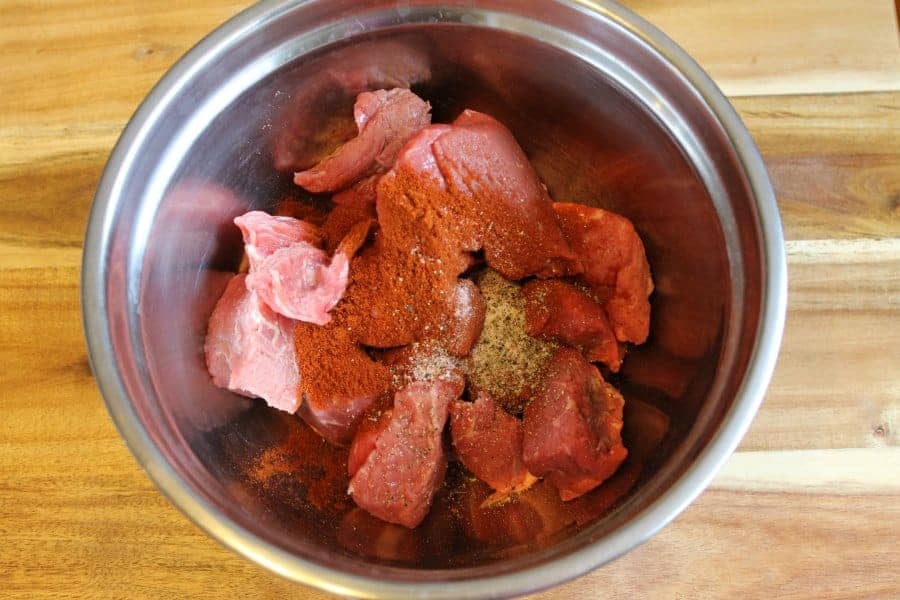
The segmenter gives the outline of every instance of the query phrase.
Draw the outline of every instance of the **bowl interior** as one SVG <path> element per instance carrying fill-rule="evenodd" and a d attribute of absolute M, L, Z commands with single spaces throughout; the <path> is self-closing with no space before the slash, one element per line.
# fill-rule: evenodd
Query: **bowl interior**
<path fill-rule="evenodd" d="M 270 26 L 267 40 L 254 37 L 195 72 L 176 74 L 183 79 L 142 141 L 141 156 L 124 184 L 109 247 L 107 302 L 114 349 L 130 400 L 149 437 L 193 492 L 238 526 L 294 556 L 357 575 L 399 580 L 482 576 L 541 563 L 595 542 L 639 515 L 680 477 L 715 432 L 731 405 L 756 333 L 761 274 L 753 202 L 727 138 L 715 117 L 678 74 L 611 19 L 599 33 L 603 44 L 589 52 L 546 23 L 543 35 L 487 17 L 412 24 L 373 20 L 358 34 L 314 31 L 305 20 Z M 412 87 L 432 104 L 435 121 L 449 121 L 465 107 L 487 112 L 510 127 L 555 199 L 597 205 L 631 218 L 644 241 L 656 282 L 649 343 L 629 351 L 622 373 L 609 376 L 626 397 L 625 438 L 633 453 L 619 475 L 587 497 L 575 515 L 545 493 L 523 508 L 502 508 L 480 520 L 449 491 L 441 494 L 425 524 L 413 532 L 371 519 L 334 491 L 347 484 L 332 467 L 342 460 L 339 452 L 325 449 L 298 419 L 213 387 L 206 372 L 202 349 L 208 315 L 240 259 L 240 236 L 230 219 L 251 208 L 271 209 L 285 197 L 317 202 L 291 184 L 291 174 L 275 169 L 279 143 L 330 127 L 347 127 L 325 117 L 335 111 L 349 116 L 354 99 L 346 80 L 361 76 L 368 88 L 394 85 L 397 70 L 427 67 Z M 470 485 L 461 469 L 450 469 L 453 490 Z"/>

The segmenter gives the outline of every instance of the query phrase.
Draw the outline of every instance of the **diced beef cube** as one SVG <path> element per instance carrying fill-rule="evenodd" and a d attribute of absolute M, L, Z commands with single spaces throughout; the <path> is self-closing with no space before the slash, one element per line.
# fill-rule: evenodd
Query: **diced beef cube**
<path fill-rule="evenodd" d="M 380 519 L 412 528 L 420 524 L 428 512 L 436 491 L 441 484 L 446 472 L 447 461 L 442 441 L 442 434 L 447 417 L 449 404 L 461 394 L 461 387 L 444 381 L 413 383 L 396 393 L 389 424 L 377 437 L 374 448 L 350 481 L 349 491 L 357 505 Z"/>
<path fill-rule="evenodd" d="M 557 279 L 545 280 L 533 280 L 522 286 L 525 299 L 526 321 L 529 334 L 538 338 L 565 344 L 580 350 L 590 362 L 604 362 L 614 373 L 619 370 L 623 356 L 621 349 L 604 310 L 588 293 L 572 284 Z"/>
<path fill-rule="evenodd" d="M 643 244 L 631 222 L 626 218 L 611 212 L 578 204 L 557 202 L 553 205 L 565 236 L 579 257 L 583 268 L 580 278 L 598 294 L 608 296 L 605 308 L 618 341 L 640 344 L 646 341 L 649 332 L 650 314 L 649 297 L 653 290 L 653 283 Z"/>
<path fill-rule="evenodd" d="M 430 124 L 430 105 L 407 89 L 396 89 L 362 93 L 358 96 L 354 109 L 354 117 L 359 130 L 358 135 L 337 148 L 333 153 L 311 169 L 295 173 L 294 182 L 308 190 L 315 193 L 341 190 L 368 175 L 384 172 L 391 168 L 400 150 L 413 135 Z"/>
<path fill-rule="evenodd" d="M 300 377 L 294 353 L 293 321 L 269 310 L 245 284 L 246 275 L 237 275 L 231 279 L 209 318 L 208 331 L 204 347 L 208 369 L 215 385 L 246 396 L 263 398 L 270 406 L 292 413 L 296 411 L 299 404 L 298 388 Z"/>
<path fill-rule="evenodd" d="M 257 267 L 252 267 L 246 281 L 247 287 L 258 294 L 261 300 L 277 313 L 293 319 L 320 325 L 326 324 L 332 319 L 328 313 L 342 297 L 347 286 L 350 259 L 364 241 L 371 222 L 366 220 L 353 227 L 330 260 L 325 252 L 304 241 L 295 242 L 268 255 Z"/>
<path fill-rule="evenodd" d="M 509 130 L 493 118 L 467 109 L 450 125 L 436 125 L 425 129 L 412 139 L 400 155 L 393 170 L 382 177 L 378 187 L 378 217 L 385 235 L 394 243 L 430 247 L 442 246 L 444 254 L 457 256 L 447 267 L 459 273 L 471 263 L 468 253 L 484 248 L 486 263 L 509 279 L 518 280 L 530 275 L 548 277 L 576 272 L 581 267 L 559 228 L 548 194 Z M 423 224 L 414 240 L 408 239 L 407 225 L 412 218 Z"/>
<path fill-rule="evenodd" d="M 622 418 L 624 400 L 616 389 L 604 381 L 599 371 L 577 351 L 569 348 L 560 348 L 553 356 L 548 366 L 542 387 L 526 408 L 524 419 L 523 457 L 528 470 L 536 476 L 545 478 L 557 488 L 562 500 L 571 500 L 598 486 L 616 471 L 628 454 L 621 440 Z"/>
<path fill-rule="evenodd" d="M 398 156 L 395 165 L 427 178 L 425 182 L 436 185 L 439 189 L 446 190 L 447 188 L 444 176 L 439 167 L 433 149 L 434 142 L 454 129 L 451 125 L 443 124 L 436 124 L 425 128 L 410 140 Z"/>
<path fill-rule="evenodd" d="M 474 402 L 454 401 L 450 408 L 452 441 L 458 458 L 472 473 L 499 493 L 498 497 L 505 497 L 508 493 L 524 489 L 537 480 L 527 471 L 522 458 L 522 445 L 523 429 L 521 421 L 507 413 L 486 393 L 480 393 Z"/>
<path fill-rule="evenodd" d="M 362 92 L 384 88 L 407 88 L 430 78 L 430 66 L 427 52 L 408 40 L 378 40 L 352 45 L 330 53 L 316 63 L 311 73 L 306 71 L 302 80 L 292 86 L 288 83 L 286 96 L 289 100 L 272 121 L 285 124 L 275 134 L 273 151 L 275 167 L 279 170 L 296 172 L 310 167 L 323 159 L 341 143 L 353 137 L 357 129 L 349 110 L 355 97 Z"/>
<path fill-rule="evenodd" d="M 494 269 L 509 279 L 517 280 L 529 275 L 548 277 L 567 273 L 574 254 L 560 231 L 547 193 L 530 163 L 510 131 L 502 124 L 488 115 L 467 109 L 453 122 L 453 130 L 433 141 L 433 154 L 455 197 L 465 197 L 477 206 L 492 202 L 494 206 L 491 223 L 483 223 L 485 260 Z"/>
<path fill-rule="evenodd" d="M 298 242 L 303 242 L 314 247 L 320 246 L 321 240 L 321 234 L 317 227 L 301 220 L 285 216 L 273 216 L 261 211 L 251 211 L 235 218 L 234 222 L 240 229 L 243 236 L 245 253 L 249 261 L 250 270 L 257 270 L 263 261 L 280 249 L 289 247 Z"/>

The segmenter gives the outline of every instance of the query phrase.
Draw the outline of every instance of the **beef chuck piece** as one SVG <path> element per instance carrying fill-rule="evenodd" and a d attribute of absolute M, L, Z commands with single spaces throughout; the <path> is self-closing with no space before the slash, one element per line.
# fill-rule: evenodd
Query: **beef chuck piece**
<path fill-rule="evenodd" d="M 294 183 L 314 193 L 341 190 L 368 175 L 384 172 L 391 168 L 400 150 L 413 135 L 430 124 L 430 105 L 409 90 L 397 88 L 363 93 L 358 96 L 354 109 L 354 116 L 359 132 L 357 136 L 338 147 L 334 152 L 311 169 L 295 173 Z"/>
<path fill-rule="evenodd" d="M 418 526 L 427 514 L 436 491 L 442 482 L 446 471 L 447 461 L 442 442 L 442 433 L 447 418 L 449 404 L 462 393 L 461 386 L 443 381 L 413 383 L 396 393 L 389 425 L 377 436 L 373 449 L 351 479 L 348 491 L 359 506 L 380 519 L 412 528 Z"/>
<path fill-rule="evenodd" d="M 557 202 L 553 206 L 559 218 L 560 225 L 572 247 L 579 256 L 584 270 L 580 278 L 598 294 L 608 296 L 605 308 L 613 329 L 618 340 L 640 344 L 646 341 L 649 332 L 650 314 L 649 296 L 653 290 L 653 284 L 642 241 L 629 220 L 612 212 L 578 204 Z"/>
<path fill-rule="evenodd" d="M 588 293 L 572 284 L 559 280 L 533 280 L 523 285 L 523 294 L 525 298 L 526 324 L 529 334 L 544 340 L 566 344 L 580 350 L 587 360 L 594 362 L 604 362 L 614 373 L 619 370 L 623 357 L 620 347 L 604 310 Z"/>
<path fill-rule="evenodd" d="M 272 121 L 285 124 L 275 133 L 273 155 L 276 170 L 285 171 L 299 171 L 310 167 L 324 158 L 341 143 L 351 138 L 357 130 L 349 111 L 355 97 L 362 92 L 383 88 L 408 88 L 431 77 L 428 54 L 415 43 L 403 40 L 379 40 L 353 45 L 330 53 L 315 64 L 315 70 L 296 84 L 286 83 L 288 102 Z"/>
<path fill-rule="evenodd" d="M 617 390 L 605 382 L 597 368 L 587 362 L 579 352 L 568 348 L 560 348 L 555 354 L 548 365 L 542 387 L 526 408 L 524 418 L 523 459 L 530 472 L 551 482 L 558 490 L 562 500 L 571 500 L 596 487 L 613 474 L 624 460 L 628 453 L 621 440 L 622 419 L 624 400 Z"/>
<path fill-rule="evenodd" d="M 435 125 L 421 131 L 401 153 L 393 170 L 382 178 L 378 187 L 378 219 L 387 237 L 394 243 L 444 248 L 442 253 L 454 258 L 448 267 L 459 273 L 470 263 L 466 253 L 484 248 L 486 263 L 508 279 L 517 280 L 532 275 L 546 277 L 573 273 L 579 266 L 558 225 L 551 201 L 524 153 L 508 129 L 491 117 L 468 109 L 450 125 Z M 405 224 L 415 219 L 422 224 L 415 239 L 409 241 Z"/>
<path fill-rule="evenodd" d="M 269 310 L 245 284 L 246 275 L 232 277 L 209 318 L 208 331 L 204 347 L 207 367 L 215 385 L 249 397 L 261 397 L 271 406 L 292 413 L 296 411 L 299 403 L 297 389 L 300 379 L 299 371 L 294 354 L 294 325 L 292 321 Z"/>
<path fill-rule="evenodd" d="M 510 131 L 498 121 L 483 113 L 466 110 L 453 122 L 453 130 L 435 140 L 432 147 L 437 163 L 454 195 L 466 198 L 478 212 L 480 203 L 494 203 L 492 222 L 483 223 L 485 233 L 484 246 L 486 263 L 510 280 L 517 280 L 529 275 L 548 277 L 566 273 L 572 260 L 575 256 L 563 236 L 555 219 L 550 199 L 527 158 Z"/>
<path fill-rule="evenodd" d="M 326 324 L 332 319 L 328 313 L 342 297 L 348 282 L 350 259 L 364 241 L 372 221 L 363 221 L 354 226 L 341 243 L 331 260 L 324 251 L 304 241 L 299 241 L 278 249 L 261 261 L 256 267 L 252 266 L 246 281 L 247 287 L 258 294 L 261 300 L 277 313 L 296 320 L 322 325 Z"/>
<path fill-rule="evenodd" d="M 499 499 L 514 491 L 520 491 L 530 486 L 536 479 L 528 471 L 522 459 L 522 443 L 523 429 L 520 421 L 507 413 L 486 393 L 480 393 L 474 402 L 454 401 L 450 408 L 452 441 L 458 458 L 474 475 L 498 492 L 495 499 Z"/>
<path fill-rule="evenodd" d="M 304 221 L 285 216 L 273 216 L 261 211 L 251 211 L 235 218 L 234 222 L 240 229 L 243 237 L 245 253 L 249 262 L 250 270 L 257 270 L 265 259 L 279 250 L 299 242 L 303 242 L 317 248 L 321 242 L 321 234 L 317 227 Z"/>

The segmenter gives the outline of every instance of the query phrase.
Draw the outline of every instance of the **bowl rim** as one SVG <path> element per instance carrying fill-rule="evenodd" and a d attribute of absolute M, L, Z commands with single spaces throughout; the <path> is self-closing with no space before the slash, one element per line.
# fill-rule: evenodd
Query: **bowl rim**
<path fill-rule="evenodd" d="M 219 543 L 286 578 L 333 593 L 367 598 L 423 596 L 438 598 L 499 597 L 533 592 L 569 581 L 615 559 L 643 543 L 670 522 L 704 490 L 741 441 L 761 403 L 775 366 L 783 332 L 787 301 L 787 273 L 784 239 L 775 195 L 759 151 L 732 105 L 712 80 L 687 53 L 649 22 L 611 0 L 554 0 L 550 1 L 612 20 L 651 47 L 692 85 L 720 122 L 743 169 L 758 210 L 763 266 L 763 289 L 758 334 L 743 381 L 719 427 L 689 468 L 634 518 L 606 536 L 602 545 L 592 544 L 522 571 L 480 578 L 446 581 L 389 581 L 347 573 L 299 557 L 271 544 L 235 523 L 191 489 L 166 460 L 147 433 L 129 397 L 114 356 L 110 326 L 106 316 L 107 257 L 110 249 L 109 224 L 115 216 L 115 203 L 136 153 L 169 99 L 183 82 L 231 44 L 263 20 L 298 4 L 295 0 L 268 0 L 245 9 L 202 39 L 162 77 L 131 118 L 110 155 L 92 204 L 84 244 L 81 283 L 82 318 L 91 366 L 106 407 L 130 451 L 159 490 L 186 516 Z"/>

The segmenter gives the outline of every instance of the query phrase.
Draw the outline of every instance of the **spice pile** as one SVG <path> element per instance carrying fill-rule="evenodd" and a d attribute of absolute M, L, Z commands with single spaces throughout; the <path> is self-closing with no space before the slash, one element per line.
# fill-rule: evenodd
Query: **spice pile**
<path fill-rule="evenodd" d="M 567 501 L 597 487 L 617 470 L 628 454 L 621 440 L 623 398 L 592 362 L 617 372 L 624 357 L 625 343 L 644 343 L 648 334 L 652 279 L 640 238 L 627 219 L 600 209 L 552 200 L 510 132 L 492 117 L 468 109 L 450 124 L 430 125 L 429 105 L 406 88 L 360 93 L 354 113 L 359 133 L 315 166 L 295 174 L 295 182 L 313 192 L 334 194 L 321 224 L 256 212 L 238 218 L 248 255 L 248 273 L 237 275 L 211 316 L 206 348 L 207 364 L 215 384 L 296 414 L 333 446 L 349 446 L 348 491 L 357 505 L 383 520 L 413 528 L 423 522 L 452 457 L 494 490 L 484 505 L 508 502 L 543 477 Z M 446 448 L 443 433 L 449 419 L 453 453 Z"/>

